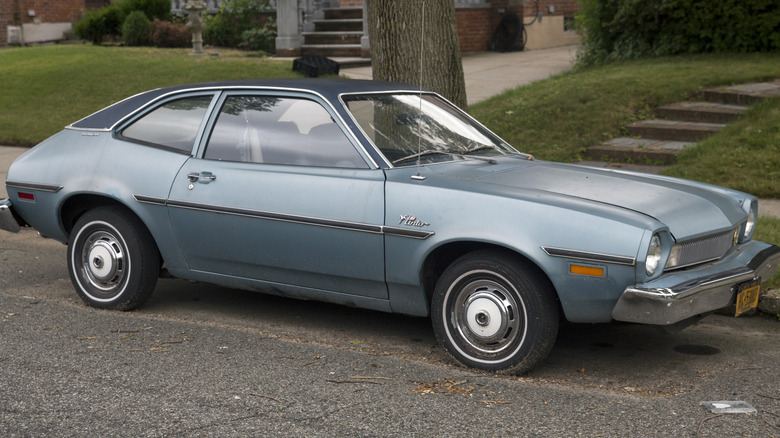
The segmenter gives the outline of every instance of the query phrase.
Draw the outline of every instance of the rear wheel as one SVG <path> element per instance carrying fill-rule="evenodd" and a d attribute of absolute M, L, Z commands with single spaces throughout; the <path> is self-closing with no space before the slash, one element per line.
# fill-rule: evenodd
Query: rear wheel
<path fill-rule="evenodd" d="M 431 316 L 434 330 L 439 341 L 459 362 L 474 368 L 511 373 L 520 373 L 530 370 L 546 357 L 553 347 L 557 335 L 559 314 L 554 292 L 549 282 L 534 269 L 522 261 L 507 254 L 491 251 L 480 251 L 463 256 L 446 269 L 436 286 L 432 302 Z"/>
<path fill-rule="evenodd" d="M 129 310 L 137 308 L 147 300 L 155 288 L 160 269 L 160 257 L 151 235 L 142 223 L 135 217 L 117 208 L 101 207 L 87 212 L 76 222 L 68 244 L 68 266 L 71 279 L 78 294 L 89 305 L 94 307 L 121 310 Z"/>

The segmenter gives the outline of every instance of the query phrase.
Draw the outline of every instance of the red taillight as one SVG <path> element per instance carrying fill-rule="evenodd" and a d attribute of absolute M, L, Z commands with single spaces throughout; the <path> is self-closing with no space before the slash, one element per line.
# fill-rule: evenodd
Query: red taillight
<path fill-rule="evenodd" d="M 29 200 L 34 201 L 35 199 L 34 193 L 20 192 L 18 194 L 19 199 L 24 200 Z"/>

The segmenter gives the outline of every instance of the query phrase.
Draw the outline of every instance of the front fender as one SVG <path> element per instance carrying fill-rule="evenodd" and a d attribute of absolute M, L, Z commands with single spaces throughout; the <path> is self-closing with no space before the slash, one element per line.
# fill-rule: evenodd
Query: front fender
<path fill-rule="evenodd" d="M 423 289 L 422 268 L 426 260 L 440 248 L 460 242 L 469 242 L 479 246 L 495 246 L 513 251 L 538 266 L 553 283 L 567 319 L 576 322 L 610 322 L 612 308 L 626 286 L 636 283 L 637 261 L 641 262 L 640 250 L 654 230 L 663 229 L 663 224 L 640 213 L 579 199 L 540 193 L 501 192 L 497 187 L 492 193 L 475 192 L 472 187 L 443 186 L 433 177 L 422 180 L 405 180 L 404 176 L 391 175 L 388 179 L 386 190 L 386 225 L 433 232 L 427 239 L 413 239 L 397 236 L 386 236 L 386 275 L 393 309 L 413 303 L 416 308 L 428 302 Z M 549 254 L 544 248 L 555 248 L 611 256 L 621 261 L 616 264 L 606 256 L 600 260 L 588 260 Z M 581 264 L 602 269 L 602 276 L 583 275 L 571 272 L 571 264 Z"/>

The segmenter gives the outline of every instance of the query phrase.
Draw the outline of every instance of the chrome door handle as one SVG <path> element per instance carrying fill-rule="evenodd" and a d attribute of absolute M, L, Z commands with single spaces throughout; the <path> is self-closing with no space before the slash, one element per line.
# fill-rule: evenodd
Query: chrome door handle
<path fill-rule="evenodd" d="M 199 180 L 208 180 L 203 182 L 208 182 L 212 181 L 216 179 L 216 176 L 209 172 L 203 172 L 201 173 L 191 173 L 187 175 L 188 180 L 191 182 L 195 182 Z"/>

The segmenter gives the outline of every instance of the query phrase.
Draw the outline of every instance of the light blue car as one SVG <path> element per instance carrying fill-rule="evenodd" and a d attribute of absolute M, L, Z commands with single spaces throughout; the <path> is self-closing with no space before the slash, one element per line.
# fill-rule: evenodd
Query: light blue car
<path fill-rule="evenodd" d="M 70 125 L 17 159 L 6 174 L 9 199 L 0 200 L 0 229 L 15 231 L 25 225 L 68 245 L 68 268 L 77 293 L 91 306 L 126 310 L 141 306 L 153 291 L 162 270 L 178 278 L 287 296 L 431 318 L 436 337 L 457 360 L 470 367 L 505 372 L 525 372 L 543 360 L 555 343 L 560 318 L 582 323 L 621 321 L 660 325 L 684 324 L 711 311 L 736 304 L 738 314 L 756 306 L 761 281 L 777 271 L 780 247 L 752 240 L 758 207 L 755 197 L 725 188 L 666 177 L 540 161 L 520 153 L 463 112 L 435 94 L 404 85 L 366 81 L 308 79 L 208 83 L 152 90 L 129 98 Z"/>

